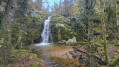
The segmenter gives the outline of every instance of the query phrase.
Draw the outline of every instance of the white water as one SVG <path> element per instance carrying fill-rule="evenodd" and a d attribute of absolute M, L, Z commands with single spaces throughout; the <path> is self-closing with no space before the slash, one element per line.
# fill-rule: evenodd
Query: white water
<path fill-rule="evenodd" d="M 45 19 L 44 26 L 41 36 L 42 38 L 42 42 L 38 44 L 34 44 L 37 46 L 46 45 L 48 45 L 53 43 L 53 40 L 51 32 L 51 27 L 50 29 L 51 25 L 50 23 L 51 19 L 51 17 L 50 15 L 46 21 Z"/>

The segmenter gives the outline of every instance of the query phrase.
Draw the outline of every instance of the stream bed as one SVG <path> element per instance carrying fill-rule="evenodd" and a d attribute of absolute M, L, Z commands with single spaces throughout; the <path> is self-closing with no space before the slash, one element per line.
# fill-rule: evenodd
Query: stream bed
<path fill-rule="evenodd" d="M 32 47 L 32 48 L 37 50 L 38 51 L 37 54 L 38 52 L 38 57 L 46 62 L 47 62 L 48 65 L 52 67 L 79 67 L 80 65 L 78 61 L 78 59 L 76 59 L 72 58 L 72 57 L 69 53 L 69 51 L 73 51 L 72 46 L 68 46 L 55 44 L 50 44 L 52 45 L 37 46 Z M 81 67 L 83 67 L 82 65 Z"/>

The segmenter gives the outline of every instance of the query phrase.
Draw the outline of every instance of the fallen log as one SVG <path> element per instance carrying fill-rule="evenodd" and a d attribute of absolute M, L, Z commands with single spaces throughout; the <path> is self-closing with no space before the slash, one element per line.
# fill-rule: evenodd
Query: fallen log
<path fill-rule="evenodd" d="M 89 53 L 86 52 L 81 50 L 76 47 L 73 47 L 74 51 L 74 53 L 68 52 L 73 55 L 74 55 L 79 54 L 76 52 L 79 52 L 85 54 L 87 57 L 89 54 Z M 101 65 L 106 65 L 106 62 L 101 59 L 95 55 L 94 54 L 90 54 L 94 59 L 95 57 L 95 60 L 99 60 L 97 62 Z M 79 55 L 77 55 L 77 56 L 78 56 Z"/>
<path fill-rule="evenodd" d="M 88 43 L 89 42 L 77 42 L 77 44 L 79 44 L 84 45 Z"/>

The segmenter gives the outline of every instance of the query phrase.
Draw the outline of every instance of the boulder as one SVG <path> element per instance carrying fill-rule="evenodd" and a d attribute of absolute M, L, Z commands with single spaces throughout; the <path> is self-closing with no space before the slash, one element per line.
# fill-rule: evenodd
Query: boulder
<path fill-rule="evenodd" d="M 66 40 L 62 40 L 57 43 L 62 44 L 66 43 Z"/>
<path fill-rule="evenodd" d="M 73 37 L 73 38 L 68 40 L 67 42 L 66 40 L 66 45 L 75 45 L 77 43 L 76 38 L 77 37 Z"/>
<path fill-rule="evenodd" d="M 66 43 L 66 40 L 61 40 L 61 42 Z"/>

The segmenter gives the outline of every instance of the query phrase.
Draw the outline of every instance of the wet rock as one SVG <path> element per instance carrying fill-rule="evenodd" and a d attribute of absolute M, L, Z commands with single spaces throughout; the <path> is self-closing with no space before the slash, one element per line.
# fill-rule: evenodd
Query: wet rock
<path fill-rule="evenodd" d="M 61 40 L 61 42 L 66 43 L 66 40 Z"/>
<path fill-rule="evenodd" d="M 76 38 L 77 37 L 73 37 L 73 38 L 68 40 L 67 42 L 66 40 L 66 45 L 75 45 L 77 43 Z"/>

